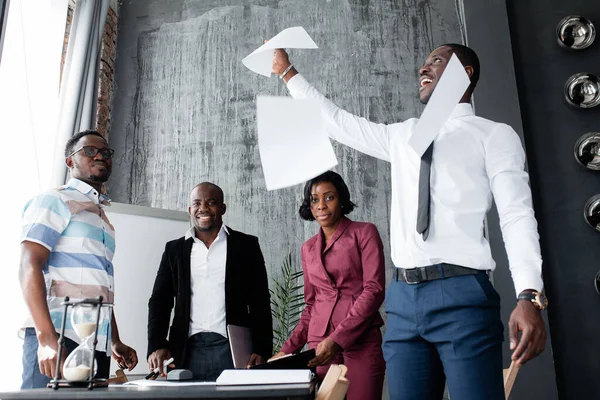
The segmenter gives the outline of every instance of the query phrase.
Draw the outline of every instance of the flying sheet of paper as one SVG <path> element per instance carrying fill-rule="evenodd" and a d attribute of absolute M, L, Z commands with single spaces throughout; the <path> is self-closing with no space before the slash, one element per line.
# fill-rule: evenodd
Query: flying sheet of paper
<path fill-rule="evenodd" d="M 459 59 L 453 54 L 434 90 L 415 128 L 415 130 L 408 143 L 420 157 L 422 156 L 429 146 L 435 139 L 470 84 L 470 79 Z"/>
<path fill-rule="evenodd" d="M 252 71 L 267 77 L 271 76 L 273 60 L 273 50 L 280 48 L 294 48 L 313 49 L 318 47 L 302 26 L 286 28 L 242 60 L 243 64 Z"/>
<path fill-rule="evenodd" d="M 328 170 L 337 165 L 337 160 L 330 141 L 323 129 L 321 112 L 317 103 L 312 100 L 297 100 L 287 97 L 257 96 L 257 124 L 259 151 L 267 190 L 274 190 L 302 183 Z"/>

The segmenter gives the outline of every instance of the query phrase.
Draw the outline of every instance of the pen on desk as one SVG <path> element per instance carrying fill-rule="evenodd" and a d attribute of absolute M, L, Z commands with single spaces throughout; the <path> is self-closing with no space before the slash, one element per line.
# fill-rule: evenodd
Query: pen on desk
<path fill-rule="evenodd" d="M 147 380 L 155 378 L 160 374 L 160 371 L 158 367 L 144 377 L 145 380 Z"/>
<path fill-rule="evenodd" d="M 166 371 L 166 367 L 174 362 L 174 358 L 172 356 L 171 358 L 163 362 L 164 371 L 165 369 Z"/>
<path fill-rule="evenodd" d="M 143 378 L 147 380 L 156 378 L 160 374 L 160 370 L 158 367 L 154 369 L 154 370 Z M 166 371 L 166 366 L 171 365 L 169 364 L 173 363 L 174 359 L 172 356 L 171 358 L 163 362 L 163 367 Z"/>

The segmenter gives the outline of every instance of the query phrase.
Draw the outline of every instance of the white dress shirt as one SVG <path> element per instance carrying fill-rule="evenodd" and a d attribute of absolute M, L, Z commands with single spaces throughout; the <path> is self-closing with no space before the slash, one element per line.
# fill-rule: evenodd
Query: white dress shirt
<path fill-rule="evenodd" d="M 227 338 L 226 325 L 225 284 L 227 249 L 227 238 L 228 232 L 226 226 L 223 224 L 216 238 L 209 248 L 200 240 L 196 237 L 194 227 L 190 228 L 185 235 L 186 239 L 193 237 L 194 242 L 191 251 L 191 303 L 189 333 L 188 337 L 200 332 L 215 332 Z"/>
<path fill-rule="evenodd" d="M 416 231 L 416 225 L 420 158 L 408 144 L 418 119 L 414 118 L 401 123 L 386 125 L 371 122 L 342 110 L 322 95 L 299 74 L 288 81 L 287 87 L 294 98 L 308 98 L 316 100 L 320 105 L 327 133 L 333 139 L 362 152 L 391 163 L 392 202 L 391 207 L 391 257 L 396 267 L 411 268 L 445 262 L 483 270 L 493 270 L 495 266 L 488 241 L 484 236 L 484 219 L 492 204 L 492 194 L 496 203 L 516 293 L 526 289 L 542 290 L 540 245 L 527 174 L 524 169 L 525 155 L 519 137 L 510 126 L 475 116 L 471 104 L 459 103 L 435 140 L 431 173 L 431 202 L 429 236 L 425 242 Z"/>

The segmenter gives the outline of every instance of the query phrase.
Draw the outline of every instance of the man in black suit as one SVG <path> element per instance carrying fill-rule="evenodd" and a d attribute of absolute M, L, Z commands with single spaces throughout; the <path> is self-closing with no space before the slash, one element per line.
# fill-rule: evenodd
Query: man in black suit
<path fill-rule="evenodd" d="M 223 224 L 222 217 L 226 210 L 222 188 L 208 181 L 195 186 L 190 195 L 189 212 L 193 226 L 183 237 L 167 243 L 157 275 L 149 304 L 148 333 L 148 363 L 151 370 L 158 367 L 163 374 L 163 362 L 173 357 L 175 362 L 171 366 L 192 370 L 195 380 L 214 381 L 224 369 L 233 368 L 233 364 L 225 325 L 230 324 L 250 327 L 252 331 L 253 353 L 248 361 L 248 366 L 264 362 L 272 353 L 272 321 L 267 277 L 264 259 L 257 238 L 231 229 Z M 175 309 L 173 321 L 169 331 L 170 316 L 174 305 Z"/>

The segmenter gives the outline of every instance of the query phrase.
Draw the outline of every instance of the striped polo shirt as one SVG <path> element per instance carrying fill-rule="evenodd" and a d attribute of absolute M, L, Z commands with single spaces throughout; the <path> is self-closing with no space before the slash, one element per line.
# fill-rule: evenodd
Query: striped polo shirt
<path fill-rule="evenodd" d="M 77 179 L 71 178 L 67 184 L 57 189 L 49 191 L 34 198 L 27 203 L 23 212 L 23 227 L 21 241 L 28 241 L 40 244 L 50 250 L 47 262 L 43 269 L 49 310 L 54 327 L 60 332 L 64 308 L 61 303 L 66 295 L 72 301 L 103 296 L 104 302 L 113 303 L 114 295 L 114 277 L 112 260 L 115 249 L 115 232 L 102 208 L 109 205 L 110 200 L 89 185 Z M 98 333 L 98 342 L 96 350 L 108 353 L 110 337 L 111 308 L 103 307 Z M 81 342 L 73 328 L 70 315 L 72 309 L 70 306 L 65 325 L 65 336 L 79 343 Z M 26 326 L 34 326 L 31 319 Z"/>

